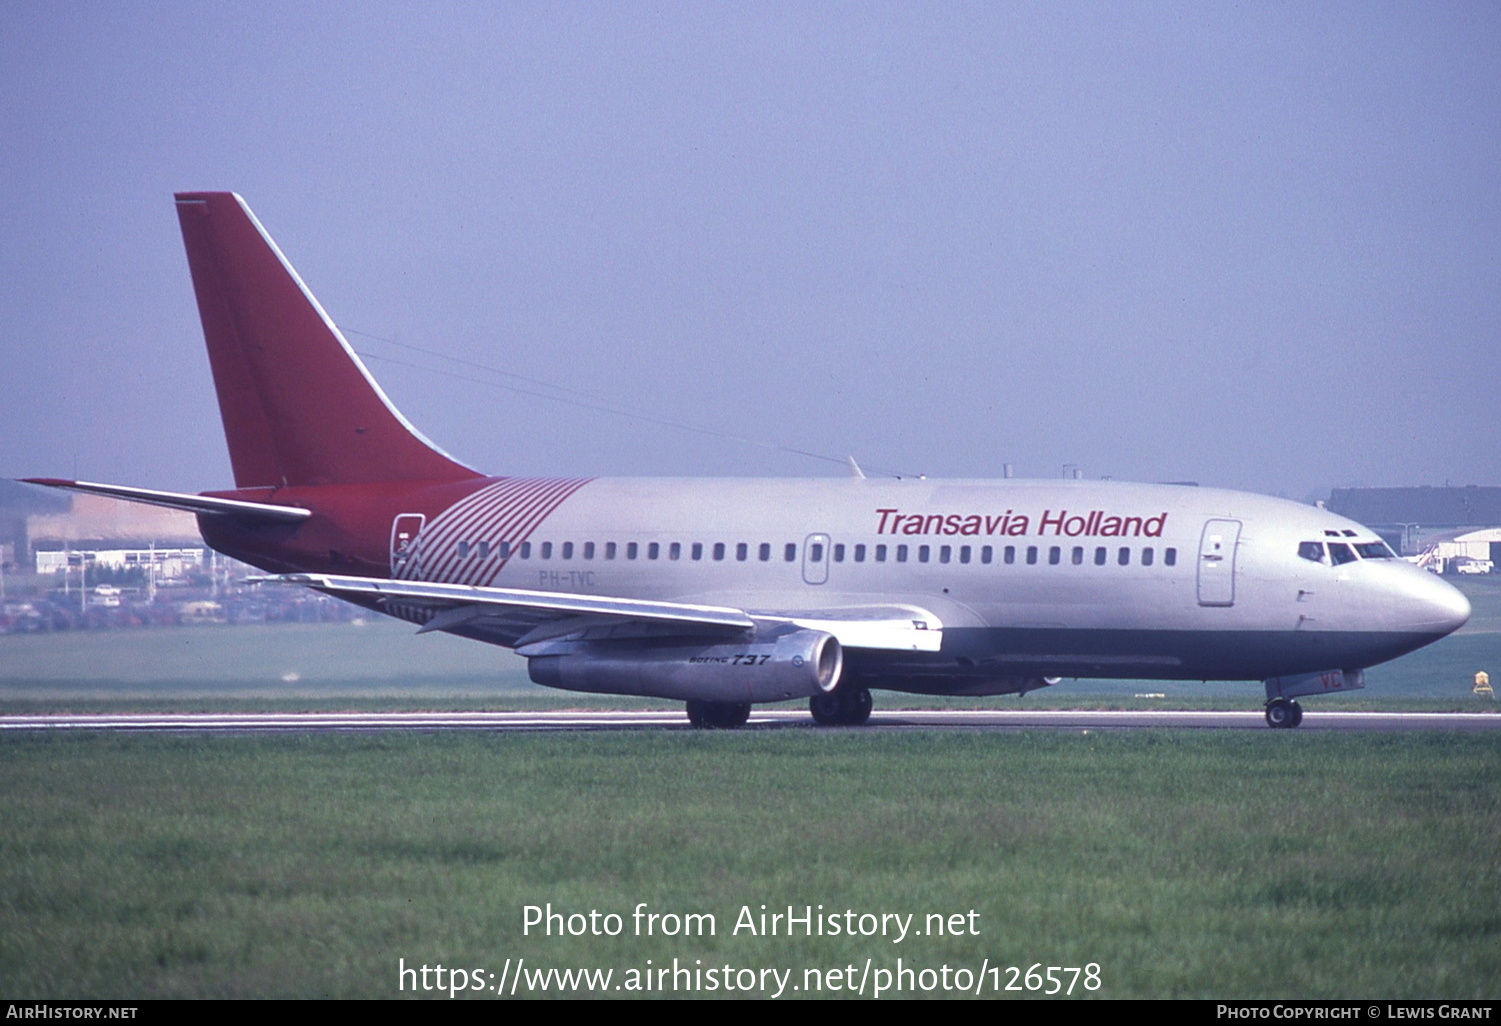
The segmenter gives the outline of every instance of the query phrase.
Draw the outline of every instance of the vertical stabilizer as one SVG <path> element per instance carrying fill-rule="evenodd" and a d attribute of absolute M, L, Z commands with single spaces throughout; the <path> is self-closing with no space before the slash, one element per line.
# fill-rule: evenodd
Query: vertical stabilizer
<path fill-rule="evenodd" d="M 179 193 L 176 201 L 237 488 L 411 480 L 457 480 L 480 476 L 431 444 L 394 408 L 326 313 L 239 196 L 232 193 Z"/>

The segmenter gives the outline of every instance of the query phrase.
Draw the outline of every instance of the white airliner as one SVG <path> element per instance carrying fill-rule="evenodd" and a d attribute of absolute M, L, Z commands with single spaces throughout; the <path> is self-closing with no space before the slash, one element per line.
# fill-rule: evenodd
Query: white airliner
<path fill-rule="evenodd" d="M 964 696 L 1022 693 L 1071 677 L 1265 681 L 1269 725 L 1292 728 L 1302 719 L 1296 696 L 1362 687 L 1363 670 L 1444 637 L 1469 619 L 1469 602 L 1451 586 L 1397 558 L 1371 530 L 1322 510 L 1258 495 L 1188 486 L 1074 481 L 967 480 L 529 479 L 485 476 L 438 450 L 395 410 L 333 323 L 241 199 L 231 193 L 185 193 L 176 199 L 235 477 L 235 489 L 194 495 L 53 479 L 38 483 L 194 511 L 209 545 L 274 575 L 420 625 L 517 650 L 537 683 L 562 689 L 682 699 L 695 726 L 743 725 L 753 704 L 806 698 L 820 724 L 860 724 L 870 715 L 872 689 Z"/>

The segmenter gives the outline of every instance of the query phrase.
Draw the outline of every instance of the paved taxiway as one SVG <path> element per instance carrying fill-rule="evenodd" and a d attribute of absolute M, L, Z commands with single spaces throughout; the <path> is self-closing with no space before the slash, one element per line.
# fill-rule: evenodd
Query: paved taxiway
<path fill-rule="evenodd" d="M 260 732 L 485 730 L 492 731 L 568 731 L 690 729 L 684 714 L 673 710 L 653 711 L 621 710 L 615 711 L 292 713 L 240 713 L 21 715 L 0 716 L 0 731 L 118 731 Z M 1161 728 L 1268 730 L 1260 711 L 1120 711 L 1002 710 L 877 711 L 865 729 L 1015 730 L 1032 729 L 1087 730 Z M 1307 711 L 1299 730 L 1388 732 L 1420 730 L 1501 731 L 1501 714 L 1469 713 Z M 748 729 L 813 728 L 812 720 L 804 709 L 760 709 L 751 718 Z"/>

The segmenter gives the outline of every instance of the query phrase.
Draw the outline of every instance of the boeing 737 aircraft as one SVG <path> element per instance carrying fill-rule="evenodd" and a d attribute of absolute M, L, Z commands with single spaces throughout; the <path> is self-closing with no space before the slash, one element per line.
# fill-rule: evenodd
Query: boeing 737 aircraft
<path fill-rule="evenodd" d="M 37 483 L 193 511 L 208 545 L 270 573 L 267 580 L 303 585 L 418 625 L 510 648 L 526 658 L 533 681 L 560 689 L 682 699 L 695 726 L 739 727 L 755 704 L 807 698 L 819 724 L 860 724 L 870 715 L 872 688 L 961 697 L 1021 693 L 1071 677 L 1265 681 L 1269 725 L 1293 728 L 1302 718 L 1297 696 L 1362 687 L 1364 669 L 1440 639 L 1467 622 L 1470 606 L 1457 589 L 1401 560 L 1368 528 L 1319 509 L 1256 495 L 1188 486 L 1074 481 L 966 480 L 542 479 L 486 476 L 428 442 L 393 406 L 242 199 L 231 193 L 184 193 L 176 201 L 233 469 L 235 489 L 194 495 L 53 479 Z"/>

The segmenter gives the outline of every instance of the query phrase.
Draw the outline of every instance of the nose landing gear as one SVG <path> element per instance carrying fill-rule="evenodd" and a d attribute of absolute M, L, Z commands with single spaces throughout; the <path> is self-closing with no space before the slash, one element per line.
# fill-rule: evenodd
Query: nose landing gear
<path fill-rule="evenodd" d="M 1289 729 L 1297 727 L 1302 721 L 1302 708 L 1296 700 L 1279 697 L 1268 702 L 1266 706 L 1265 715 L 1268 726 L 1275 729 Z"/>

